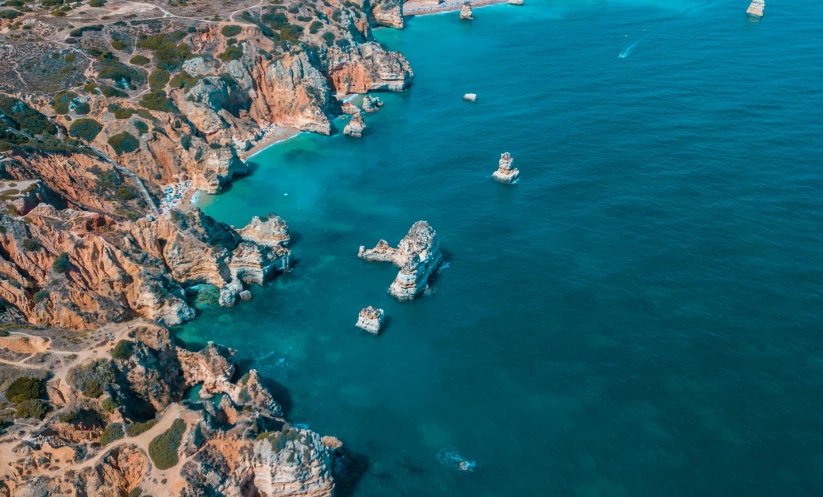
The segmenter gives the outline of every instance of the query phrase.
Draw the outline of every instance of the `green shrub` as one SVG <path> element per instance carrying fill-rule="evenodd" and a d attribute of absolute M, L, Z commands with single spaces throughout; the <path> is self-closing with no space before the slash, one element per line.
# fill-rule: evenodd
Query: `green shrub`
<path fill-rule="evenodd" d="M 65 55 L 64 60 L 67 63 L 71 63 L 75 61 L 76 59 L 76 54 L 72 53 L 69 53 Z"/>
<path fill-rule="evenodd" d="M 147 431 L 157 424 L 158 421 L 155 418 L 146 422 L 140 423 L 135 423 L 127 425 L 125 429 L 128 436 L 133 437 L 137 436 Z"/>
<path fill-rule="evenodd" d="M 11 9 L 8 9 L 0 11 L 0 18 L 3 19 L 14 19 L 22 15 L 19 11 Z"/>
<path fill-rule="evenodd" d="M 23 245 L 26 250 L 29 251 L 35 251 L 39 249 L 40 249 L 41 245 L 37 241 L 30 238 L 25 238 L 23 241 Z"/>
<path fill-rule="evenodd" d="M 121 98 L 126 97 L 129 95 L 123 91 L 107 85 L 101 85 L 100 88 L 102 94 L 106 97 L 119 97 Z"/>
<path fill-rule="evenodd" d="M 100 24 L 98 25 L 94 25 L 86 26 L 72 30 L 69 34 L 69 36 L 74 37 L 81 37 L 84 32 L 91 31 L 102 31 L 104 25 Z"/>
<path fill-rule="evenodd" d="M 309 27 L 309 30 L 311 34 L 315 34 L 321 30 L 324 24 L 319 21 L 315 20 L 316 21 L 313 21 Z"/>
<path fill-rule="evenodd" d="M 242 30 L 241 26 L 235 25 L 227 25 L 222 27 L 221 31 L 222 35 L 228 38 L 233 37 L 239 34 Z"/>
<path fill-rule="evenodd" d="M 182 148 L 187 151 L 190 149 L 192 141 L 192 137 L 190 134 L 186 134 L 182 136 L 181 135 L 180 141 Z"/>
<path fill-rule="evenodd" d="M 123 360 L 128 359 L 132 356 L 133 352 L 133 342 L 128 340 L 120 340 L 111 351 L 111 355 L 114 359 Z"/>
<path fill-rule="evenodd" d="M 133 123 L 135 128 L 138 132 L 138 135 L 141 136 L 147 133 L 148 133 L 149 129 L 148 125 L 145 122 L 138 120 Z"/>
<path fill-rule="evenodd" d="M 113 49 L 121 51 L 126 49 L 127 45 L 124 41 L 120 40 L 112 40 L 111 45 Z"/>
<path fill-rule="evenodd" d="M 53 123 L 41 113 L 33 109 L 21 100 L 3 95 L 0 95 L 0 110 L 5 115 L 3 120 L 13 128 L 35 135 L 47 134 L 54 135 L 57 131 Z M 0 137 L 11 140 L 19 140 L 19 137 L 5 135 L 0 132 Z"/>
<path fill-rule="evenodd" d="M 224 52 L 218 55 L 218 58 L 224 61 L 228 61 L 237 60 L 241 58 L 243 54 L 242 48 L 235 46 L 228 46 Z"/>
<path fill-rule="evenodd" d="M 108 143 L 115 151 L 119 155 L 133 152 L 139 148 L 139 143 L 138 139 L 129 133 L 125 131 L 123 132 L 108 138 Z"/>
<path fill-rule="evenodd" d="M 57 417 L 59 421 L 67 423 L 71 423 L 76 419 L 78 415 L 78 410 L 70 410 L 59 413 Z"/>
<path fill-rule="evenodd" d="M 110 413 L 114 412 L 117 408 L 118 406 L 116 402 L 110 398 L 107 398 L 102 401 L 101 406 L 104 412 L 106 413 Z"/>
<path fill-rule="evenodd" d="M 332 46 L 333 43 L 335 39 L 336 39 L 334 34 L 330 32 L 325 32 L 322 36 L 323 39 L 327 46 Z"/>
<path fill-rule="evenodd" d="M 15 403 L 20 403 L 28 400 L 37 399 L 44 397 L 46 393 L 46 389 L 43 381 L 35 378 L 25 377 L 20 377 L 13 381 L 6 391 L 5 395 L 8 400 Z"/>
<path fill-rule="evenodd" d="M 199 79 L 192 76 L 185 71 L 182 71 L 173 77 L 169 83 L 170 88 L 182 88 L 187 91 L 196 85 L 199 81 Z"/>
<path fill-rule="evenodd" d="M 84 383 L 82 391 L 84 396 L 91 398 L 99 398 L 103 393 L 102 387 L 98 381 L 94 379 L 89 379 Z"/>
<path fill-rule="evenodd" d="M 120 439 L 125 436 L 122 423 L 111 423 L 105 428 L 100 441 L 101 445 L 105 446 L 112 442 Z"/>
<path fill-rule="evenodd" d="M 143 492 L 141 488 L 138 487 L 133 489 L 129 492 L 128 497 L 139 497 L 141 496 Z"/>
<path fill-rule="evenodd" d="M 65 115 L 70 111 L 69 107 L 72 101 L 79 96 L 76 93 L 65 91 L 59 93 L 55 96 L 51 102 L 51 104 L 55 112 L 60 115 Z"/>
<path fill-rule="evenodd" d="M 35 304 L 37 304 L 47 299 L 48 295 L 49 295 L 47 291 L 45 290 L 40 290 L 33 295 L 33 300 Z"/>
<path fill-rule="evenodd" d="M 90 381 L 100 386 L 114 382 L 116 377 L 114 368 L 109 360 L 103 359 L 98 359 L 84 364 L 73 367 L 69 369 L 66 375 L 67 382 L 75 388 L 82 391 L 86 388 L 87 383 Z"/>
<path fill-rule="evenodd" d="M 19 418 L 30 418 L 43 419 L 48 412 L 49 406 L 46 401 L 38 399 L 32 399 L 21 402 L 18 406 L 16 412 L 16 416 Z"/>
<path fill-rule="evenodd" d="M 129 85 L 143 81 L 144 76 L 135 69 L 122 63 L 117 56 L 110 52 L 106 52 L 96 57 L 103 67 L 98 74 L 99 78 L 112 80 L 117 84 L 122 84 Z"/>
<path fill-rule="evenodd" d="M 129 62 L 134 65 L 137 65 L 144 66 L 150 63 L 151 59 L 142 55 L 138 54 L 131 58 Z"/>
<path fill-rule="evenodd" d="M 186 429 L 186 424 L 180 419 L 176 419 L 168 430 L 154 438 L 149 444 L 149 454 L 152 461 L 158 470 L 162 471 L 176 466 L 178 462 L 178 450 L 184 433 Z"/>
<path fill-rule="evenodd" d="M 166 93 L 163 89 L 159 91 L 154 91 L 143 95 L 139 103 L 139 105 L 147 109 L 170 113 L 178 111 L 171 100 L 167 98 Z"/>
<path fill-rule="evenodd" d="M 58 273 L 65 273 L 69 266 L 69 257 L 67 253 L 63 252 L 56 258 L 52 265 L 53 270 Z"/>
<path fill-rule="evenodd" d="M 94 140 L 98 134 L 102 131 L 103 126 L 93 119 L 89 118 L 83 118 L 72 122 L 69 131 L 70 136 L 88 141 L 90 142 Z"/>
<path fill-rule="evenodd" d="M 113 103 L 108 106 L 108 111 L 113 113 L 115 118 L 121 120 L 128 119 L 137 112 L 135 109 L 122 107 L 122 106 L 116 103 Z"/>
<path fill-rule="evenodd" d="M 151 73 L 148 80 L 152 91 L 163 90 L 170 79 L 170 73 L 163 69 L 157 69 Z"/>
<path fill-rule="evenodd" d="M 91 7 L 102 7 L 106 5 L 106 0 L 89 0 L 91 1 L 87 4 Z"/>
<path fill-rule="evenodd" d="M 179 30 L 169 33 L 163 33 L 147 36 L 141 39 L 137 44 L 138 48 L 150 50 L 154 52 L 154 57 L 158 67 L 170 71 L 175 71 L 179 69 L 183 62 L 193 56 L 190 49 L 189 45 L 184 43 L 179 45 L 176 43 L 185 38 L 186 32 Z"/>

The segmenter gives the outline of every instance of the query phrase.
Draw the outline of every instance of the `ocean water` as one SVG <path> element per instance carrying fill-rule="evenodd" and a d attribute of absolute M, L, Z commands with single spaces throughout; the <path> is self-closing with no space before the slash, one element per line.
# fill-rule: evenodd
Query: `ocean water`
<path fill-rule="evenodd" d="M 244 368 L 256 368 L 273 381 L 290 420 L 338 437 L 364 460 L 362 477 L 337 495 L 361 497 L 412 496 L 778 496 L 823 494 L 823 43 L 821 6 L 810 0 L 768 2 L 765 18 L 756 23 L 744 15 L 749 0 L 589 1 L 528 0 L 523 8 L 502 5 L 477 9 L 473 23 L 459 22 L 456 12 L 411 20 L 405 31 L 379 30 L 376 38 L 408 56 L 417 77 L 405 94 L 383 94 L 384 108 L 366 116 L 367 133 L 362 140 L 303 134 L 254 157 L 254 172 L 218 197 L 206 198 L 206 213 L 240 227 L 256 214 L 277 212 L 291 224 L 298 267 L 264 287 L 252 288 L 254 299 L 231 309 L 208 309 L 176 333 L 194 349 L 210 339 L 239 349 Z M 393 245 L 421 218 L 437 229 L 449 267 L 436 279 L 434 295 L 405 304 L 386 294 L 397 268 L 356 259 L 358 248 L 385 238 Z M 372 336 L 353 328 L 359 310 L 369 304 L 384 308 L 390 321 L 382 336 Z M 511 152 L 523 179 L 515 186 L 498 185 L 490 177 L 503 151 Z M 477 463 L 469 473 L 456 470 L 463 459 Z M 460 100 L 467 91 L 480 95 L 475 105 Z"/>

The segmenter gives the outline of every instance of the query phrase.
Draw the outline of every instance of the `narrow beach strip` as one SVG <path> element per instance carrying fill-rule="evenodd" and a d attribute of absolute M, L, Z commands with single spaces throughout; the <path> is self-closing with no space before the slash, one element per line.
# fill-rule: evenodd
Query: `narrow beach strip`
<path fill-rule="evenodd" d="M 438 4 L 431 2 L 408 2 L 403 5 L 403 16 L 413 16 L 433 14 L 461 9 L 465 2 L 463 1 L 451 1 Z M 507 3 L 507 0 L 475 0 L 469 2 L 472 8 L 474 8 L 496 4 Z"/>

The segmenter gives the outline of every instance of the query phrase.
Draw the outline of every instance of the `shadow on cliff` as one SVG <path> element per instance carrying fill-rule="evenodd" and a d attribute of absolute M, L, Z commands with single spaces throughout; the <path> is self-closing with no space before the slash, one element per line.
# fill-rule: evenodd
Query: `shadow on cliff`
<path fill-rule="evenodd" d="M 369 468 L 370 464 L 367 456 L 350 450 L 345 447 L 335 450 L 335 461 L 333 475 L 335 483 L 334 493 L 335 497 L 351 497 L 355 495 L 355 491 L 360 481 Z"/>
<path fill-rule="evenodd" d="M 284 417 L 288 418 L 293 406 L 293 400 L 289 391 L 284 385 L 266 376 L 261 374 L 260 379 L 262 384 L 271 394 L 274 399 L 281 407 Z M 235 377 L 232 381 L 235 381 L 252 368 L 253 370 L 254 360 L 243 358 L 238 362 Z"/>

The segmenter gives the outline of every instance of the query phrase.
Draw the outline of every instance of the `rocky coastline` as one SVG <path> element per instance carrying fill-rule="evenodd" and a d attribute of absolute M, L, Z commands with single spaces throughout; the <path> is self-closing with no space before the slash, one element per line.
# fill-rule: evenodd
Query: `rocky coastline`
<path fill-rule="evenodd" d="M 245 160 L 268 144 L 304 131 L 330 135 L 332 119 L 346 112 L 353 116 L 345 134 L 359 137 L 365 127 L 363 111 L 343 102 L 356 93 L 406 90 L 414 74 L 403 54 L 387 50 L 372 39 L 372 26 L 403 27 L 402 3 L 386 0 L 372 4 L 308 1 L 288 6 L 256 4 L 207 17 L 188 4 L 121 9 L 116 2 L 93 9 L 91 18 L 33 8 L 0 21 L 0 56 L 10 69 L 0 82 L 0 346 L 0 496 L 244 495 L 328 497 L 358 477 L 357 459 L 339 440 L 291 426 L 263 380 L 253 369 L 240 376 L 235 351 L 210 343 L 197 353 L 177 345 L 166 328 L 196 318 L 191 299 L 204 291 L 225 307 L 253 297 L 248 287 L 263 284 L 292 266 L 288 223 L 274 214 L 254 218 L 240 229 L 215 221 L 195 207 L 175 208 L 161 202 L 168 185 L 185 183 L 193 189 L 217 194 L 236 177 L 250 173 Z M 383 102 L 367 95 L 364 111 L 374 112 Z M 34 73 L 46 66 L 60 72 L 47 80 Z M 363 325 L 379 331 L 383 313 Z M 199 399 L 184 400 L 193 387 L 199 388 Z M 37 350 L 26 357 L 15 350 Z"/>

